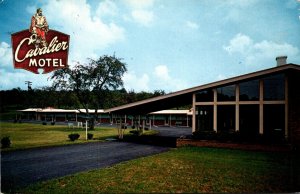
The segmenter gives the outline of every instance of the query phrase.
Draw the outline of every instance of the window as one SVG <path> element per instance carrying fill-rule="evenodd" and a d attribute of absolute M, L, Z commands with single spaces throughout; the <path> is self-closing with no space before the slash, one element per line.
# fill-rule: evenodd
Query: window
<path fill-rule="evenodd" d="M 231 132 L 235 131 L 235 106 L 233 105 L 219 105 L 217 108 L 217 115 L 218 113 L 217 120 L 217 130 L 221 132 Z"/>
<path fill-rule="evenodd" d="M 240 105 L 239 111 L 239 115 L 240 123 L 239 121 L 240 127 L 240 132 L 243 138 L 249 140 L 254 140 L 253 138 L 257 137 L 257 136 L 259 133 L 259 105 Z"/>
<path fill-rule="evenodd" d="M 264 135 L 271 141 L 281 141 L 283 138 L 284 140 L 285 130 L 285 105 L 279 105 L 274 104 L 270 105 L 264 105 Z"/>
<path fill-rule="evenodd" d="M 251 80 L 253 81 L 243 82 L 239 84 L 240 92 L 239 99 L 242 101 L 252 101 L 259 100 L 259 80 Z"/>
<path fill-rule="evenodd" d="M 217 88 L 217 100 L 220 101 L 235 101 L 235 85 L 228 85 L 230 86 L 220 87 L 222 88 Z"/>
<path fill-rule="evenodd" d="M 284 100 L 285 98 L 285 79 L 284 74 L 277 74 L 279 75 L 274 75 L 263 79 L 264 85 L 264 100 Z"/>
<path fill-rule="evenodd" d="M 213 131 L 213 106 L 197 106 L 197 112 L 198 114 L 196 116 L 196 127 L 198 131 Z"/>
<path fill-rule="evenodd" d="M 199 102 L 211 102 L 215 101 L 213 99 L 213 90 L 211 89 L 207 90 L 204 90 L 197 93 L 196 94 L 196 101 Z"/>

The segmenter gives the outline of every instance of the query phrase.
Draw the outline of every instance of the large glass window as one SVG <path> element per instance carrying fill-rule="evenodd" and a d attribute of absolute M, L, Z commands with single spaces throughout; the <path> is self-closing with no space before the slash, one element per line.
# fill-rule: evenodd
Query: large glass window
<path fill-rule="evenodd" d="M 196 126 L 197 130 L 202 131 L 213 131 L 213 106 L 197 106 L 196 124 Z"/>
<path fill-rule="evenodd" d="M 259 100 L 259 80 L 251 80 L 253 81 L 243 82 L 239 84 L 240 92 L 239 99 L 242 101 L 255 101 Z"/>
<path fill-rule="evenodd" d="M 217 108 L 217 130 L 223 132 L 231 132 L 235 131 L 235 106 L 233 105 L 219 105 Z"/>
<path fill-rule="evenodd" d="M 259 105 L 240 105 L 239 110 L 240 110 L 239 114 L 240 123 L 239 121 L 240 127 L 240 132 L 243 138 L 247 140 L 254 140 L 254 139 L 259 133 Z"/>
<path fill-rule="evenodd" d="M 285 79 L 284 74 L 277 74 L 279 75 L 274 75 L 263 79 L 264 85 L 264 100 L 284 100 L 285 96 Z"/>
<path fill-rule="evenodd" d="M 285 105 L 271 104 L 273 105 L 264 105 L 264 134 L 268 139 L 270 141 L 280 141 L 284 139 L 285 129 Z"/>
<path fill-rule="evenodd" d="M 220 101 L 235 101 L 235 85 L 230 85 L 228 86 L 217 88 L 217 100 Z"/>
<path fill-rule="evenodd" d="M 211 89 L 207 89 L 209 90 L 204 90 L 197 93 L 196 94 L 196 101 L 199 102 L 212 102 L 214 101 L 213 96 L 213 90 Z"/>

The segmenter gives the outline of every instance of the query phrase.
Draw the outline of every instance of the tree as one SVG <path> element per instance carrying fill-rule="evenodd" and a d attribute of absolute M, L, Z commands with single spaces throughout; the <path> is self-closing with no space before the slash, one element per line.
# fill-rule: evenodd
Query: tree
<path fill-rule="evenodd" d="M 109 90 L 114 90 L 118 88 L 123 86 L 123 82 L 122 78 L 123 74 L 127 71 L 126 64 L 120 61 L 123 60 L 114 56 L 116 55 L 110 56 L 105 55 L 96 60 L 90 59 L 87 65 L 83 65 L 78 62 L 72 69 L 70 68 L 60 69 L 54 72 L 54 74 L 50 77 L 53 81 L 52 85 L 55 89 L 73 91 L 79 102 L 85 110 L 86 116 L 89 120 L 89 125 L 90 131 L 94 129 L 94 122 L 98 117 L 98 110 L 104 106 L 105 99 Z M 95 113 L 93 117 L 89 114 L 89 108 L 95 109 Z"/>

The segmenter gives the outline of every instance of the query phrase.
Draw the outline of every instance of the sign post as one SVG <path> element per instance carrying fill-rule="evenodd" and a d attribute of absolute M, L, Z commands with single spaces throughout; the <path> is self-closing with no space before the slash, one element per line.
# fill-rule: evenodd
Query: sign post
<path fill-rule="evenodd" d="M 86 128 L 86 140 L 88 140 L 87 131 L 87 119 L 86 121 L 86 126 L 85 124 Z"/>

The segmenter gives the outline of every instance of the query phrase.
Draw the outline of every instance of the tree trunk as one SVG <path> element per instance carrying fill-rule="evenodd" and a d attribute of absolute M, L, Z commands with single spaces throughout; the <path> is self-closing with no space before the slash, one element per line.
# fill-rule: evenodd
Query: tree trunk
<path fill-rule="evenodd" d="M 95 122 L 95 118 L 93 117 L 92 116 L 89 120 L 89 130 L 94 130 Z"/>

